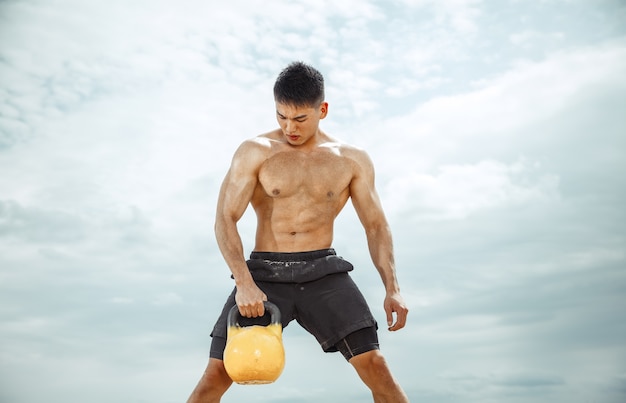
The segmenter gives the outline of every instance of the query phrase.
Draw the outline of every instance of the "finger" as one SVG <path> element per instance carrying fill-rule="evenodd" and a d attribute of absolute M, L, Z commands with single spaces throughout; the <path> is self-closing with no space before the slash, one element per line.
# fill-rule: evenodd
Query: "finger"
<path fill-rule="evenodd" d="M 262 301 L 258 303 L 257 303 L 256 307 L 255 312 L 259 317 L 263 316 L 265 310 L 263 302 Z"/>
<path fill-rule="evenodd" d="M 393 315 L 394 314 L 390 313 L 388 315 L 388 320 L 387 322 L 388 326 L 388 330 L 392 331 L 394 326 Z"/>
<path fill-rule="evenodd" d="M 239 305 L 239 311 L 241 315 L 241 316 L 249 318 L 250 316 L 251 318 L 251 313 L 249 309 L 245 305 L 241 305 L 240 307 Z"/>
<path fill-rule="evenodd" d="M 262 295 L 261 301 L 259 304 L 259 316 L 263 316 L 265 313 L 265 309 L 264 302 L 269 300 L 268 299 L 267 296 L 264 292 Z"/>
<path fill-rule="evenodd" d="M 389 327 L 390 332 L 391 331 L 395 331 L 401 329 L 405 327 L 407 318 L 408 311 L 405 307 L 404 309 L 399 309 L 396 313 L 396 323 Z"/>
<path fill-rule="evenodd" d="M 401 329 L 404 327 L 404 323 L 400 322 L 401 321 L 396 321 L 392 326 L 387 329 L 390 331 L 396 331 Z"/>
<path fill-rule="evenodd" d="M 244 304 L 238 305 L 240 313 L 243 317 L 249 318 L 252 317 L 256 317 L 255 314 L 255 307 L 251 304 L 245 303 L 247 304 Z"/>
<path fill-rule="evenodd" d="M 386 308 L 386 312 L 387 324 L 388 326 L 392 326 L 393 322 L 393 313 L 391 308 L 387 309 Z"/>

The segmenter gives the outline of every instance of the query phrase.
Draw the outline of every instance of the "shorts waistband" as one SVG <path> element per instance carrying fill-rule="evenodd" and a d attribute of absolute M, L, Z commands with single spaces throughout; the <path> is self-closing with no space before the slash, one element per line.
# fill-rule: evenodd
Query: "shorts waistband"
<path fill-rule="evenodd" d="M 277 261 L 291 262 L 308 261 L 322 258 L 337 254 L 333 248 L 326 248 L 328 249 L 323 249 L 311 251 L 297 252 L 263 252 L 255 251 L 250 254 L 250 259 L 258 259 L 279 262 Z"/>

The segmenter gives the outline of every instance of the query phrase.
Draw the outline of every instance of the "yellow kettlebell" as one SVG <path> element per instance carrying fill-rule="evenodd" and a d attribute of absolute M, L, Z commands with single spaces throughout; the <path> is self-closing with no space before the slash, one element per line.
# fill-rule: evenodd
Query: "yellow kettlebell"
<path fill-rule="evenodd" d="M 274 382 L 281 375 L 285 362 L 285 357 L 282 339 L 282 328 L 280 312 L 277 306 L 270 302 L 264 302 L 265 309 L 271 314 L 271 323 L 266 326 L 254 325 L 241 327 L 238 322 L 240 315 L 237 305 L 233 306 L 229 312 L 228 317 L 227 341 L 223 360 L 226 371 L 231 379 L 238 384 L 265 384 Z"/>

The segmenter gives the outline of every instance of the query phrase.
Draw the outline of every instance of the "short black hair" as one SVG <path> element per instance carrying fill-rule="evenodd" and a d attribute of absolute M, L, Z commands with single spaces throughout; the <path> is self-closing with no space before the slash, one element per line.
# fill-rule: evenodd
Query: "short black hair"
<path fill-rule="evenodd" d="M 322 74 L 316 69 L 311 66 L 299 61 L 289 64 L 278 76 L 274 85 L 274 97 L 276 102 L 289 105 L 300 106 L 310 106 L 315 107 L 324 101 L 325 96 L 324 91 L 324 79 Z"/>

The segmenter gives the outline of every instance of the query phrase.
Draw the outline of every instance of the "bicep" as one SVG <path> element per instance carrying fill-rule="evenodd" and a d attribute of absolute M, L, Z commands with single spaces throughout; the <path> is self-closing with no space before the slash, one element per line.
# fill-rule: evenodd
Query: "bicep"
<path fill-rule="evenodd" d="M 229 171 L 224 180 L 221 187 L 217 205 L 217 216 L 232 218 L 234 221 L 238 221 L 244 213 L 250 201 L 256 185 L 256 181 L 250 178 L 243 178 L 239 175 L 233 175 L 233 171 Z"/>
<path fill-rule="evenodd" d="M 356 162 L 356 172 L 350 186 L 350 192 L 353 205 L 360 220 L 366 229 L 384 223 L 385 219 L 380 200 L 375 185 L 375 176 L 373 164 L 366 154 Z"/>
<path fill-rule="evenodd" d="M 240 149 L 233 158 L 230 168 L 225 177 L 221 186 L 217 206 L 217 215 L 225 218 L 229 218 L 238 221 L 244 213 L 253 195 L 258 182 L 254 160 L 250 155 L 250 152 Z"/>

